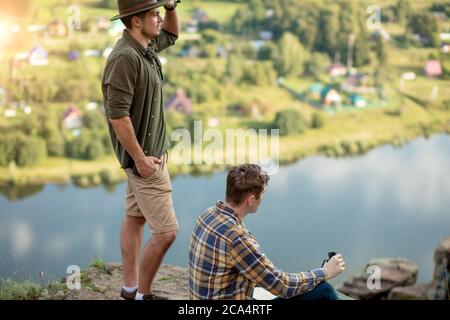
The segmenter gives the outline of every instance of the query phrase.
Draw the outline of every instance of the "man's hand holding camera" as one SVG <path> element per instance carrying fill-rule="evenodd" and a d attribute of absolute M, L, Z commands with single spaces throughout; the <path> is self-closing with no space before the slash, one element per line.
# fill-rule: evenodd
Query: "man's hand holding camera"
<path fill-rule="evenodd" d="M 324 264 L 323 269 L 324 269 L 327 276 L 327 280 L 334 278 L 345 270 L 345 263 L 341 254 L 336 254 L 338 255 L 333 256 L 329 261 Z"/>

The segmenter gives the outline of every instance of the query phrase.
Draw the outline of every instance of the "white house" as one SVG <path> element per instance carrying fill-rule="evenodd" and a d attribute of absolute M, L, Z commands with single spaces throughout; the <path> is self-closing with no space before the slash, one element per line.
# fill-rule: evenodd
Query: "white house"
<path fill-rule="evenodd" d="M 334 77 L 338 77 L 345 76 L 347 72 L 347 69 L 343 64 L 339 63 L 334 63 L 328 67 L 327 70 L 330 76 Z"/>
<path fill-rule="evenodd" d="M 48 65 L 49 61 L 48 60 L 48 54 L 46 50 L 41 46 L 37 45 L 39 46 L 34 47 L 29 53 L 28 60 L 29 64 L 33 66 L 43 66 Z"/>
<path fill-rule="evenodd" d="M 82 119 L 82 115 L 80 111 L 76 107 L 72 106 L 65 110 L 63 118 L 63 127 L 69 130 L 74 130 L 79 129 L 83 126 Z"/>

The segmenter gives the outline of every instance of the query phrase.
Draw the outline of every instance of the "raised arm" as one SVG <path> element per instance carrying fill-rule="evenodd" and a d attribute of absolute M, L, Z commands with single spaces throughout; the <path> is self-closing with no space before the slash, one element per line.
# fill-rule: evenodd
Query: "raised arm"
<path fill-rule="evenodd" d="M 162 24 L 162 29 L 166 30 L 174 35 L 178 36 L 180 31 L 180 24 L 178 15 L 176 11 L 176 9 L 170 10 L 166 10 L 164 20 Z M 166 3 L 165 8 L 173 8 L 176 0 L 169 0 L 167 4 Z"/>

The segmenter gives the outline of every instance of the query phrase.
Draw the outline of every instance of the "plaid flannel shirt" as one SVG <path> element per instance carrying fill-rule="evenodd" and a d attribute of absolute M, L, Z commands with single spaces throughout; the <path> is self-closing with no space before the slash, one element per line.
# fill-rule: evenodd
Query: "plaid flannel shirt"
<path fill-rule="evenodd" d="M 288 273 L 276 268 L 273 264 L 265 255 L 253 235 L 245 229 L 234 210 L 225 206 L 223 202 L 218 201 L 215 207 L 209 208 L 197 221 L 192 234 L 189 253 L 189 286 L 191 299 L 235 299 L 239 300 L 252 299 L 254 287 L 258 285 L 275 295 L 282 298 L 289 298 L 310 291 L 320 283 L 326 280 L 326 272 L 321 268 L 306 272 Z"/>

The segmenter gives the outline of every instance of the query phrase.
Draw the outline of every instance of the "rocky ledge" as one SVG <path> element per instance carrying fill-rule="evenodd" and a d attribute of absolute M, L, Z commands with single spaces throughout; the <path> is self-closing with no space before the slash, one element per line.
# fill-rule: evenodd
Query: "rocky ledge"
<path fill-rule="evenodd" d="M 403 258 L 387 258 L 373 259 L 368 262 L 364 270 L 368 272 L 354 277 L 350 280 L 344 283 L 338 290 L 343 293 L 354 298 L 364 300 L 378 300 L 382 299 L 397 300 L 427 300 L 431 299 L 440 300 L 450 299 L 449 294 L 450 276 L 450 237 L 441 242 L 434 254 L 434 263 L 435 265 L 432 282 L 426 284 L 416 285 L 416 281 L 418 272 L 418 267 L 414 262 Z M 376 282 L 377 275 L 379 275 L 379 283 Z"/>
<path fill-rule="evenodd" d="M 450 237 L 443 241 L 435 251 L 434 256 L 435 267 L 432 283 L 416 285 L 416 281 L 418 273 L 418 267 L 414 262 L 403 258 L 380 258 L 369 261 L 364 271 L 370 266 L 377 266 L 380 277 L 379 287 L 370 289 L 370 285 L 376 286 L 375 274 L 364 273 L 344 283 L 338 290 L 343 293 L 356 299 L 369 300 L 389 299 L 393 300 L 416 299 L 450 299 L 448 290 L 450 278 Z M 119 263 L 101 264 L 81 271 L 81 289 L 59 292 L 59 298 L 70 300 L 120 300 L 120 292 L 122 284 L 122 267 Z M 188 271 L 184 268 L 164 264 L 160 269 L 155 279 L 153 289 L 154 293 L 172 300 L 180 300 L 189 299 L 188 286 Z M 67 278 L 61 279 L 61 284 L 66 284 Z"/>
<path fill-rule="evenodd" d="M 100 267 L 92 267 L 81 272 L 81 288 L 78 290 L 72 290 L 65 293 L 64 299 L 69 300 L 122 300 L 120 293 L 123 282 L 122 266 L 118 263 L 106 264 Z M 170 300 L 184 300 L 189 299 L 188 284 L 188 273 L 187 269 L 175 266 L 167 265 L 163 265 L 160 269 L 155 279 L 153 287 L 154 293 Z M 66 277 L 61 282 L 67 282 Z"/>

